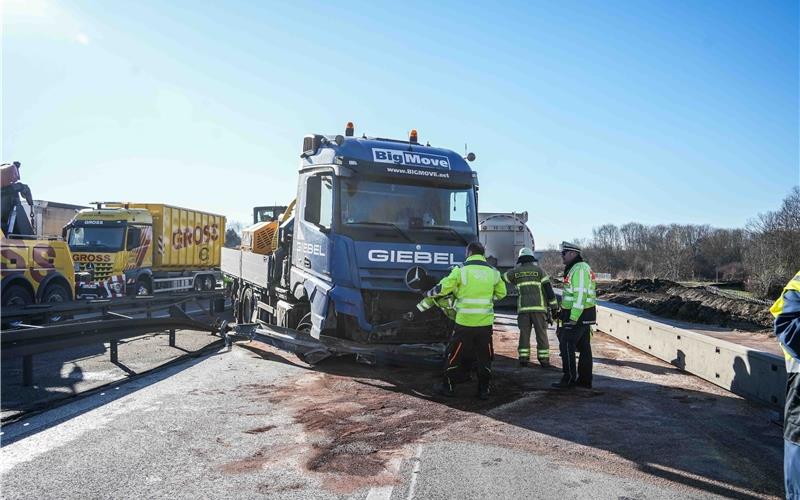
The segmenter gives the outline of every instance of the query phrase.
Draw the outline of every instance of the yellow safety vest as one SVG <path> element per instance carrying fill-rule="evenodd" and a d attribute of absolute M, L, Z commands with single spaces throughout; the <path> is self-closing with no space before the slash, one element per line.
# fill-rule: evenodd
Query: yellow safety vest
<path fill-rule="evenodd" d="M 790 280 L 783 290 L 780 296 L 771 307 L 770 311 L 776 319 L 782 312 L 784 305 L 784 296 L 787 291 L 796 291 L 800 292 L 800 272 L 799 270 L 792 280 Z M 784 353 L 787 373 L 800 373 L 800 361 L 791 356 L 787 350 L 781 344 L 781 347 Z"/>

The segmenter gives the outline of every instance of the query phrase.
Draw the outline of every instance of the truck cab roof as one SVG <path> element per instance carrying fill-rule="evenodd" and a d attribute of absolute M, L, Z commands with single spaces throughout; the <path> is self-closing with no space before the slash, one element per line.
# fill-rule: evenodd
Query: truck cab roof
<path fill-rule="evenodd" d="M 372 173 L 392 177 L 422 177 L 430 179 L 457 180 L 473 183 L 477 176 L 463 157 L 454 151 L 405 141 L 372 137 L 355 137 L 314 135 L 305 136 L 300 170 L 329 165 L 342 165 L 366 174 Z"/>
<path fill-rule="evenodd" d="M 84 209 L 77 213 L 74 220 L 77 221 L 96 220 L 105 221 L 122 221 L 130 223 L 152 224 L 152 216 L 149 211 L 145 209 L 129 208 L 108 208 L 104 207 L 99 209 Z"/>

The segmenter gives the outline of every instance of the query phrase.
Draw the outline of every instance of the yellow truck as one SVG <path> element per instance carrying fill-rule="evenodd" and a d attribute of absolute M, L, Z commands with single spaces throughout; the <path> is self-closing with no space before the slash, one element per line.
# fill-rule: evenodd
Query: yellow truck
<path fill-rule="evenodd" d="M 20 182 L 20 162 L 0 164 L 0 303 L 3 307 L 10 306 L 23 306 L 38 303 L 59 303 L 73 300 L 75 285 L 75 271 L 67 243 L 56 238 L 35 237 L 33 227 L 37 224 L 33 217 L 29 220 L 22 206 L 20 197 L 24 197 L 29 204 L 33 204 L 31 191 L 28 186 Z"/>
<path fill-rule="evenodd" d="M 11 235 L 7 237 L 4 232 L 0 230 L 0 296 L 2 296 L 2 306 L 23 306 L 38 303 L 59 303 L 73 300 L 75 285 L 75 272 L 69 249 L 66 242 L 56 239 L 38 238 L 34 236 Z"/>
<path fill-rule="evenodd" d="M 107 203 L 95 203 L 95 208 L 81 210 L 63 230 L 78 270 L 90 272 L 90 279 L 78 282 L 76 294 L 78 298 L 109 298 L 126 295 L 148 295 L 193 290 L 214 290 L 221 279 L 220 264 L 226 221 L 224 216 L 164 204 L 148 203 Z"/>

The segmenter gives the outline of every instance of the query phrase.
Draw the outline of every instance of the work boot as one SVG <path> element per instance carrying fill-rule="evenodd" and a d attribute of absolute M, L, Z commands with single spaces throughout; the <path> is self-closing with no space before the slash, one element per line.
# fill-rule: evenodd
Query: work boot
<path fill-rule="evenodd" d="M 551 384 L 552 387 L 561 389 L 572 388 L 575 386 L 575 382 L 568 376 L 564 375 L 559 382 Z"/>
<path fill-rule="evenodd" d="M 530 365 L 529 359 L 521 358 L 519 360 L 519 366 L 522 367 L 526 367 Z"/>
<path fill-rule="evenodd" d="M 543 359 L 539 359 L 539 362 L 542 367 L 547 368 L 551 367 L 551 365 L 549 359 L 545 358 Z"/>
<path fill-rule="evenodd" d="M 489 386 L 484 386 L 486 387 L 479 387 L 478 396 L 479 400 L 488 400 L 490 396 L 490 390 Z"/>
<path fill-rule="evenodd" d="M 592 383 L 590 382 L 584 382 L 579 380 L 579 381 L 576 382 L 575 385 L 582 388 L 591 389 L 592 387 Z"/>
<path fill-rule="evenodd" d="M 435 394 L 440 395 L 446 397 L 454 397 L 454 392 L 452 388 L 448 383 L 444 382 L 440 382 L 434 386 L 433 391 Z"/>

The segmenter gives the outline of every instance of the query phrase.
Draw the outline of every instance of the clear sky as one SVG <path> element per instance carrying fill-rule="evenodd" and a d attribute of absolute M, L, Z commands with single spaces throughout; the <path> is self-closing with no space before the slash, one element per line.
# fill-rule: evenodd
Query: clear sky
<path fill-rule="evenodd" d="M 308 133 L 342 133 L 346 121 L 355 121 L 356 133 L 401 138 L 417 127 L 421 141 L 463 152 L 465 142 L 477 155 L 482 211 L 528 211 L 539 249 L 573 237 L 589 237 L 592 227 L 607 223 L 706 223 L 721 227 L 740 227 L 758 213 L 773 209 L 800 179 L 798 160 L 798 2 L 663 1 L 589 2 L 387 2 L 269 2 L 3 0 L 2 73 L 2 160 L 23 162 L 23 176 L 36 198 L 71 203 L 111 200 L 164 202 L 222 213 L 234 220 L 249 221 L 251 206 L 288 203 L 294 196 L 302 136 Z"/>

